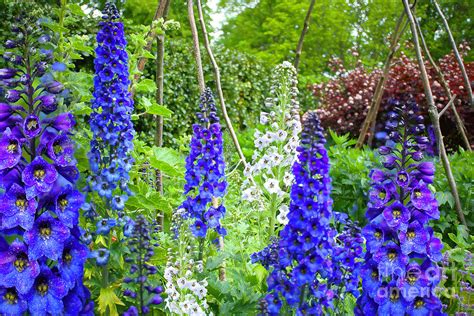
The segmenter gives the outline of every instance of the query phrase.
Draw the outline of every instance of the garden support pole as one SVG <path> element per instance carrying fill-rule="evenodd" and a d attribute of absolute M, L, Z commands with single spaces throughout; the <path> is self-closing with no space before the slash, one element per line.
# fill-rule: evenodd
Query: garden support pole
<path fill-rule="evenodd" d="M 196 62 L 196 66 L 199 89 L 201 94 L 205 91 L 205 83 L 200 50 L 198 33 L 194 15 L 193 0 L 188 0 L 187 4 L 188 6 L 188 16 L 190 24 L 192 34 L 193 44 L 194 57 Z M 225 281 L 226 279 L 225 262 L 223 262 L 219 268 L 219 281 Z M 216 197 L 212 197 L 212 203 L 214 208 L 219 208 L 219 201 Z M 219 236 L 219 249 L 222 251 L 224 248 L 224 240 L 222 236 Z M 205 34 L 205 43 L 209 44 L 207 37 L 207 33 L 203 33 Z M 216 76 L 218 80 L 215 80 L 220 83 L 220 77 Z M 221 104 L 225 110 L 225 103 L 222 102 Z M 201 16 L 203 10 L 199 10 L 200 11 L 199 15 Z M 213 59 L 212 51 L 209 55 Z M 217 63 L 215 66 L 218 74 Z M 226 117 L 228 113 L 224 112 Z M 203 32 L 205 32 L 205 28 L 203 28 Z M 221 94 L 223 92 L 219 89 Z M 201 7 L 198 5 L 198 9 Z M 245 163 L 245 160 L 242 161 Z M 213 63 L 215 63 L 215 59 Z"/>
<path fill-rule="evenodd" d="M 474 107 L 474 103 L 473 94 L 469 78 L 466 71 L 462 58 L 459 52 L 455 41 L 446 18 L 441 9 L 437 1 L 438 0 L 432 0 L 435 6 L 437 11 L 441 18 L 447 33 L 453 49 L 454 54 L 458 62 L 461 71 L 463 76 L 465 87 L 468 93 L 469 98 L 471 107 Z"/>
<path fill-rule="evenodd" d="M 165 33 L 157 36 L 156 68 L 156 78 L 155 78 L 157 90 L 156 91 L 156 102 L 161 105 L 165 104 L 164 103 L 163 95 L 164 87 L 164 54 L 165 50 L 164 47 Z M 154 142 L 156 147 L 162 147 L 163 143 L 163 117 L 158 115 L 154 117 L 155 125 L 155 138 Z M 161 170 L 156 170 L 156 188 L 159 193 L 163 196 L 163 179 Z M 169 7 L 171 0 L 160 0 L 160 4 L 159 7 L 161 7 L 161 3 L 164 3 L 163 14 L 162 12 L 163 19 L 166 19 L 168 13 Z M 164 212 L 160 211 L 158 215 L 158 222 L 161 229 L 164 230 Z"/>
<path fill-rule="evenodd" d="M 144 50 L 149 51 L 151 50 L 153 42 L 156 36 L 156 30 L 153 26 L 153 22 L 160 19 L 165 17 L 168 11 L 171 0 L 160 0 L 157 8 L 154 15 L 151 26 L 150 30 L 147 34 L 146 39 L 147 41 Z M 138 73 L 135 74 L 133 82 L 137 82 L 140 78 L 140 74 L 144 69 L 145 65 L 148 59 L 144 57 L 140 57 L 138 61 L 137 66 Z M 131 96 L 133 100 L 135 92 L 135 88 L 136 87 L 132 86 L 131 91 Z"/>
<path fill-rule="evenodd" d="M 295 68 L 297 73 L 298 73 L 299 64 L 302 51 L 303 48 L 304 38 L 308 30 L 311 16 L 316 0 L 311 0 L 310 6 L 309 7 L 305 18 L 303 27 L 298 43 L 295 56 L 294 65 Z"/>
<path fill-rule="evenodd" d="M 428 47 L 423 35 L 420 24 L 417 20 L 414 12 L 412 12 L 417 28 L 418 32 L 424 52 L 430 63 L 434 69 L 449 100 L 452 100 L 453 98 L 450 88 L 441 70 L 437 64 L 434 60 L 431 55 Z M 453 102 L 450 101 L 449 104 L 450 104 L 454 114 L 457 127 L 461 135 L 467 151 L 472 151 L 468 138 L 466 133 L 467 133 L 466 129 L 458 112 Z M 439 115 L 441 118 L 441 111 Z"/>
<path fill-rule="evenodd" d="M 405 27 L 401 28 L 404 18 L 406 12 L 402 12 L 396 24 L 394 32 L 391 41 L 389 53 L 386 59 L 381 77 L 380 77 L 378 82 L 366 117 L 362 125 L 359 137 L 356 144 L 356 148 L 360 148 L 363 146 L 367 133 L 368 132 L 372 122 L 376 120 L 377 114 L 379 110 L 384 90 L 385 83 L 388 77 L 390 69 L 391 63 L 395 54 L 399 47 L 398 43 L 401 36 L 405 29 Z"/>
<path fill-rule="evenodd" d="M 442 133 L 440 128 L 438 111 L 435 105 L 428 77 L 424 63 L 415 22 L 409 5 L 408 0 L 402 0 L 409 21 L 418 63 L 420 70 L 421 78 L 423 83 L 426 99 L 429 107 L 428 112 L 436 135 L 440 158 L 442 162 L 451 191 L 455 201 L 456 209 L 460 222 L 468 228 L 462 209 L 460 200 L 455 181 L 445 147 Z"/>
<path fill-rule="evenodd" d="M 244 156 L 232 124 L 227 112 L 225 101 L 221 84 L 221 80 L 220 71 L 217 63 L 211 48 L 205 23 L 204 18 L 201 2 L 201 0 L 197 0 L 197 6 L 199 19 L 203 34 L 204 44 L 208 54 L 214 71 L 216 86 L 220 102 L 223 115 L 231 137 L 240 159 L 246 169 L 247 166 L 245 156 Z"/>

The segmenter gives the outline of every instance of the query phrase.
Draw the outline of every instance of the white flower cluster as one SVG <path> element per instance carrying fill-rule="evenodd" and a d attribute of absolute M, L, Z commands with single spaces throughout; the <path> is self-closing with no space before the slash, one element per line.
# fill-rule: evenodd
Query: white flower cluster
<path fill-rule="evenodd" d="M 270 93 L 272 97 L 266 98 L 265 105 L 269 112 L 262 112 L 260 116 L 260 123 L 265 127 L 264 131 L 257 130 L 254 135 L 255 152 L 249 165 L 244 172 L 247 179 L 243 184 L 242 197 L 244 201 L 257 202 L 261 211 L 266 209 L 274 193 L 280 202 L 288 195 L 293 179 L 291 168 L 296 158 L 296 149 L 299 143 L 299 134 L 301 130 L 301 125 L 299 113 L 299 104 L 297 100 L 298 91 L 297 86 L 296 71 L 290 62 L 284 62 L 276 68 L 273 75 L 274 81 Z M 281 218 L 278 219 L 281 224 L 285 222 L 286 214 L 280 210 Z"/>
<path fill-rule="evenodd" d="M 212 315 L 212 312 L 207 312 L 208 306 L 206 299 L 207 293 L 207 281 L 205 280 L 199 281 L 194 278 L 194 271 L 200 273 L 203 269 L 202 262 L 195 262 L 191 259 L 185 256 L 185 260 L 180 259 L 172 263 L 168 261 L 164 274 L 164 277 L 166 281 L 166 288 L 165 292 L 167 296 L 165 300 L 166 307 L 172 314 L 181 315 L 201 316 Z M 186 259 L 186 264 L 182 265 Z M 170 255 L 169 258 L 174 257 Z"/>
<path fill-rule="evenodd" d="M 183 209 L 179 209 L 173 214 L 172 223 L 172 229 L 177 234 L 176 249 L 168 248 L 168 259 L 164 273 L 164 277 L 166 281 L 165 288 L 166 297 L 165 302 L 166 309 L 173 315 L 208 316 L 213 316 L 213 313 L 208 311 L 209 307 L 206 300 L 208 284 L 206 280 L 197 280 L 196 275 L 202 273 L 204 269 L 202 260 L 194 260 L 197 256 L 191 242 L 195 240 L 191 235 L 188 228 L 190 221 L 183 218 Z"/>

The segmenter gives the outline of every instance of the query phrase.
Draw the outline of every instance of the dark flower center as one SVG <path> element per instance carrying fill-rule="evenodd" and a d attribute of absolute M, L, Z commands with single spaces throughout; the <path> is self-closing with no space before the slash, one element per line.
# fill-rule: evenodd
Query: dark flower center
<path fill-rule="evenodd" d="M 315 174 L 314 177 L 315 179 L 319 180 L 323 178 L 321 174 Z"/>
<path fill-rule="evenodd" d="M 406 182 L 407 180 L 407 178 L 405 174 L 400 174 L 398 177 L 398 179 L 402 182 Z"/>
<path fill-rule="evenodd" d="M 378 279 L 379 277 L 379 275 L 378 270 L 372 270 L 371 277 L 374 279 Z"/>
<path fill-rule="evenodd" d="M 424 303 L 423 299 L 417 298 L 419 299 L 416 299 L 414 304 L 415 308 L 420 308 L 424 306 L 425 305 L 425 301 Z"/>
<path fill-rule="evenodd" d="M 72 260 L 72 256 L 70 252 L 70 250 L 65 250 L 63 254 L 63 258 L 62 256 L 63 261 L 67 264 L 70 264 Z"/>
<path fill-rule="evenodd" d="M 392 214 L 395 219 L 399 219 L 400 218 L 402 213 L 400 208 L 397 207 L 392 210 Z"/>
<path fill-rule="evenodd" d="M 415 274 L 417 273 L 409 273 L 407 277 L 407 280 L 410 285 L 414 285 L 414 284 L 418 279 L 417 275 Z"/>
<path fill-rule="evenodd" d="M 67 207 L 69 203 L 66 197 L 65 196 L 61 196 L 58 200 L 59 209 L 62 211 L 64 211 L 66 207 Z"/>
<path fill-rule="evenodd" d="M 8 146 L 7 145 L 7 150 L 9 153 L 13 153 L 17 151 L 18 146 L 18 142 L 14 140 L 11 140 Z"/>
<path fill-rule="evenodd" d="M 376 239 L 380 239 L 382 236 L 382 232 L 380 230 L 376 230 L 374 233 L 374 235 Z"/>
<path fill-rule="evenodd" d="M 32 119 L 33 120 L 29 120 L 26 125 L 28 131 L 29 130 L 34 130 L 38 128 L 38 124 L 36 120 Z"/>
<path fill-rule="evenodd" d="M 393 249 L 391 249 L 390 251 L 389 249 L 388 256 L 387 254 L 389 260 L 393 261 L 397 256 L 397 252 Z"/>
<path fill-rule="evenodd" d="M 39 232 L 41 237 L 44 239 L 49 239 L 51 236 L 52 231 L 49 223 L 48 222 L 44 222 L 40 224 Z"/>
<path fill-rule="evenodd" d="M 7 302 L 8 304 L 13 305 L 17 304 L 18 300 L 18 296 L 15 290 L 14 289 L 10 289 L 5 293 L 4 298 Z"/>
<path fill-rule="evenodd" d="M 390 300 L 393 301 L 397 301 L 399 299 L 400 295 L 398 288 L 391 288 L 390 291 Z"/>
<path fill-rule="evenodd" d="M 15 204 L 17 208 L 21 211 L 24 211 L 26 208 L 28 204 L 25 196 L 18 196 L 16 201 Z"/>
<path fill-rule="evenodd" d="M 416 234 L 414 230 L 408 230 L 407 233 L 407 237 L 410 239 L 412 239 L 416 237 Z"/>
<path fill-rule="evenodd" d="M 41 296 L 45 296 L 47 294 L 49 287 L 47 282 L 44 278 L 40 278 L 36 286 L 36 290 L 38 291 Z"/>
<path fill-rule="evenodd" d="M 56 155 L 61 154 L 63 152 L 63 148 L 59 142 L 55 142 L 53 146 L 53 150 Z"/>
<path fill-rule="evenodd" d="M 19 254 L 14 262 L 14 266 L 19 273 L 23 272 L 28 265 L 28 262 L 27 257 L 25 253 L 20 253 L 22 254 Z"/>
<path fill-rule="evenodd" d="M 415 197 L 420 198 L 422 197 L 422 194 L 420 190 L 416 190 L 414 191 Z"/>
<path fill-rule="evenodd" d="M 40 167 L 41 168 L 39 168 L 34 171 L 34 177 L 39 180 L 42 180 L 45 176 L 45 171 L 44 169 Z"/>
<path fill-rule="evenodd" d="M 381 199 L 381 200 L 385 199 L 386 195 L 386 192 L 384 191 L 380 191 L 378 194 L 379 199 Z"/>

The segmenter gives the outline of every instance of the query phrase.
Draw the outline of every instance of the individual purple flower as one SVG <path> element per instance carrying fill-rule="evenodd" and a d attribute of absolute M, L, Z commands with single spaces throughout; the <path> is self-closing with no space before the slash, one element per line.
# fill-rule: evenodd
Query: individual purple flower
<path fill-rule="evenodd" d="M 33 138 L 37 136 L 41 133 L 42 129 L 41 125 L 37 116 L 33 115 L 30 115 L 25 118 L 23 125 L 23 131 L 26 137 L 29 138 Z"/>
<path fill-rule="evenodd" d="M 81 280 L 81 276 L 83 275 L 84 264 L 88 256 L 88 251 L 86 247 L 82 244 L 78 242 L 76 238 L 69 238 L 65 243 L 62 254 L 58 261 L 59 265 L 59 273 L 61 277 L 64 281 L 69 289 L 73 289 L 76 284 L 80 284 Z"/>
<path fill-rule="evenodd" d="M 79 191 L 75 190 L 70 186 L 67 186 L 62 189 L 62 191 L 56 194 L 54 201 L 54 211 L 56 215 L 62 222 L 66 227 L 72 228 L 78 224 L 79 213 L 76 211 L 80 208 L 84 201 L 84 197 Z"/>
<path fill-rule="evenodd" d="M 25 244 L 17 239 L 10 244 L 9 250 L 0 253 L 0 273 L 3 275 L 0 279 L 0 287 L 2 286 L 8 288 L 14 287 L 21 294 L 27 294 L 33 285 L 35 279 L 40 272 L 40 268 L 38 262 L 34 260 L 30 260 L 28 257 L 28 250 Z"/>
<path fill-rule="evenodd" d="M 18 292 L 14 287 L 6 288 L 0 287 L 0 315 L 23 315 L 27 311 L 28 307 L 28 303 Z"/>
<path fill-rule="evenodd" d="M 57 165 L 62 166 L 68 166 L 75 163 L 74 154 L 74 142 L 65 134 L 59 134 L 54 137 L 47 145 L 47 154 Z"/>
<path fill-rule="evenodd" d="M 28 230 L 32 228 L 38 204 L 35 198 L 27 199 L 25 189 L 16 183 L 13 183 L 6 193 L 0 199 L 0 204 L 1 208 L 0 215 L 3 215 L 0 226 L 3 229 L 10 229 L 19 226 L 26 230 Z"/>
<path fill-rule="evenodd" d="M 430 220 L 439 218 L 438 203 L 427 185 L 433 182 L 434 166 L 432 162 L 420 162 L 423 157 L 422 152 L 426 150 L 427 138 L 422 135 L 424 132 L 423 117 L 418 115 L 419 110 L 414 102 L 410 101 L 403 105 L 398 102 L 394 102 L 394 111 L 390 113 L 390 121 L 387 127 L 389 134 L 386 146 L 397 149 L 388 151 L 386 147 L 382 147 L 381 152 L 386 170 L 371 173 L 372 185 L 367 213 L 369 223 L 363 230 L 367 243 L 366 261 L 363 268 L 362 281 L 363 294 L 357 303 L 364 307 L 355 309 L 355 315 L 377 314 L 382 315 L 443 315 L 441 305 L 435 295 L 434 289 L 438 282 L 439 276 L 430 274 L 438 270 L 436 262 L 441 260 L 442 242 L 433 235 L 433 231 L 428 225 Z M 390 198 L 386 201 L 377 197 L 382 188 L 390 188 Z M 379 277 L 380 286 L 375 296 L 374 291 L 377 284 L 371 276 Z M 427 301 L 422 293 L 434 298 Z M 383 233 L 383 240 L 379 239 L 380 233 Z M 382 214 L 377 210 L 383 206 Z"/>
<path fill-rule="evenodd" d="M 41 267 L 41 272 L 35 280 L 34 284 L 29 293 L 24 297 L 27 299 L 29 312 L 33 315 L 40 315 L 45 316 L 48 314 L 54 314 L 64 309 L 64 305 L 62 301 L 62 298 L 67 295 L 68 291 L 66 284 L 57 274 L 57 272 L 52 271 L 48 266 L 43 264 Z"/>
<path fill-rule="evenodd" d="M 43 257 L 43 256 L 52 260 L 58 260 L 63 251 L 65 240 L 71 235 L 69 230 L 60 220 L 53 218 L 48 212 L 44 212 L 36 221 L 32 229 L 24 233 L 24 237 L 26 244 L 28 244 L 28 257 L 35 260 Z"/>
<path fill-rule="evenodd" d="M 22 154 L 22 145 L 20 141 L 12 132 L 10 128 L 7 128 L 0 139 L 0 171 L 8 168 L 12 168 L 17 165 L 21 158 Z"/>
<path fill-rule="evenodd" d="M 41 193 L 49 192 L 52 188 L 58 176 L 58 174 L 55 167 L 40 156 L 38 156 L 28 165 L 25 168 L 22 173 L 22 179 L 27 187 L 27 197 L 34 196 Z"/>
<path fill-rule="evenodd" d="M 110 253 L 108 249 L 104 248 L 101 248 L 91 253 L 91 257 L 95 259 L 98 266 L 103 266 L 107 265 L 108 262 L 110 257 Z"/>

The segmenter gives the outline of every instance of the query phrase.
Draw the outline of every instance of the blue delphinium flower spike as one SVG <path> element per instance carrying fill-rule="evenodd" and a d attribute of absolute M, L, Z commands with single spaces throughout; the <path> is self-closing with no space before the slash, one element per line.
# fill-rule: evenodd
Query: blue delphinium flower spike
<path fill-rule="evenodd" d="M 441 302 L 435 295 L 434 289 L 440 281 L 440 273 L 436 263 L 442 259 L 441 252 L 442 244 L 438 238 L 434 237 L 428 221 L 439 219 L 439 212 L 437 202 L 428 185 L 433 182 L 434 166 L 431 162 L 420 162 L 429 143 L 428 138 L 424 136 L 425 128 L 416 103 L 410 102 L 403 104 L 393 101 L 394 111 L 390 113 L 387 128 L 389 135 L 385 146 L 379 148 L 385 170 L 376 169 L 371 171 L 372 186 L 369 196 L 367 215 L 369 222 L 363 230 L 363 235 L 367 242 L 366 260 L 362 269 L 362 285 L 363 295 L 358 299 L 356 315 L 378 314 L 383 315 L 443 315 Z"/>
<path fill-rule="evenodd" d="M 89 155 L 90 166 L 93 174 L 92 178 L 93 188 L 102 197 L 109 201 L 114 201 L 108 206 L 118 211 L 123 209 L 126 198 L 132 192 L 128 189 L 129 173 L 133 161 L 131 154 L 133 147 L 134 129 L 131 117 L 133 110 L 133 101 L 129 89 L 130 84 L 128 66 L 128 56 L 126 50 L 127 44 L 124 33 L 124 26 L 122 22 L 115 20 L 119 18 L 118 12 L 113 4 L 107 2 L 103 15 L 103 21 L 99 23 L 100 29 L 97 35 L 96 57 L 94 62 L 95 72 L 92 106 L 93 111 L 90 118 L 90 124 L 93 135 Z"/>

